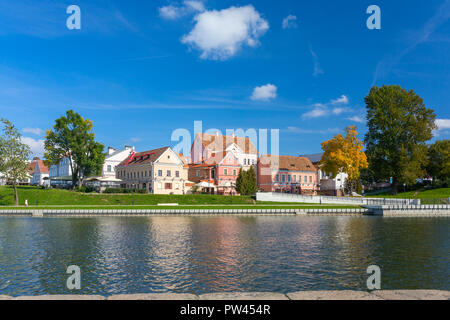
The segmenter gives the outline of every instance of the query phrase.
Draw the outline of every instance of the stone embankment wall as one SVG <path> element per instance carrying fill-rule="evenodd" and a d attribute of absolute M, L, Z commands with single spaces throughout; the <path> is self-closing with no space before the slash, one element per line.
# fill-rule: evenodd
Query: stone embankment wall
<path fill-rule="evenodd" d="M 302 291 L 285 294 L 268 292 L 250 292 L 244 293 L 238 292 L 216 293 L 204 294 L 200 295 L 167 293 L 157 294 L 125 294 L 106 297 L 99 295 L 54 295 L 32 296 L 21 296 L 17 297 L 5 296 L 0 296 L 0 300 L 450 300 L 450 291 L 440 290 L 376 290 L 371 292 L 346 290 L 340 291 Z"/>

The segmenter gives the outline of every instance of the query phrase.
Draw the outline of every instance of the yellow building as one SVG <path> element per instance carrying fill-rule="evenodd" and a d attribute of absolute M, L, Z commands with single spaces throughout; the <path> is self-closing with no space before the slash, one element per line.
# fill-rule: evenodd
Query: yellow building
<path fill-rule="evenodd" d="M 188 169 L 182 158 L 169 147 L 161 148 L 137 153 L 133 152 L 130 156 L 119 164 L 116 168 L 116 177 L 122 180 L 121 187 L 131 189 L 146 190 L 150 193 L 157 194 L 186 194 L 190 189 L 188 178 Z"/>

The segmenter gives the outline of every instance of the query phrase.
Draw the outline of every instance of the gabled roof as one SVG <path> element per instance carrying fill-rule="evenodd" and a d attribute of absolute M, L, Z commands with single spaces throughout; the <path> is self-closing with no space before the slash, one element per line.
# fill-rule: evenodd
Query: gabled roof
<path fill-rule="evenodd" d="M 205 149 L 209 149 L 212 151 L 225 151 L 230 144 L 236 144 L 244 153 L 251 154 L 257 154 L 257 149 L 252 142 L 249 137 L 242 137 L 232 136 L 218 135 L 202 133 L 197 133 L 197 135 L 200 139 L 202 144 Z"/>
<path fill-rule="evenodd" d="M 277 168 L 280 170 L 303 171 L 317 171 L 317 169 L 308 158 L 304 157 L 285 156 L 283 155 L 278 156 L 274 155 L 262 155 L 260 158 L 260 163 L 264 166 L 270 166 L 273 168 Z"/>
<path fill-rule="evenodd" d="M 301 155 L 299 156 L 301 157 L 305 157 L 309 159 L 312 163 L 316 163 L 320 162 L 322 157 L 323 153 L 315 153 L 317 154 Z"/>
<path fill-rule="evenodd" d="M 39 157 L 35 157 L 32 162 L 30 162 L 27 168 L 28 173 L 31 175 L 33 175 L 36 171 L 37 168 L 39 168 L 39 172 L 42 173 L 49 173 L 49 169 Z"/>
<path fill-rule="evenodd" d="M 128 166 L 139 165 L 148 163 L 152 163 L 158 159 L 164 152 L 170 148 L 171 147 L 162 147 L 164 148 L 160 148 L 142 152 L 137 153 L 133 152 L 132 153 L 131 155 L 121 162 L 118 166 Z"/>
<path fill-rule="evenodd" d="M 190 163 L 189 168 L 208 167 L 213 167 L 221 163 L 224 158 L 229 154 L 230 154 L 237 160 L 235 156 L 231 152 L 227 151 L 229 152 L 218 152 L 212 153 L 211 157 L 204 161 L 205 162 L 195 164 L 191 164 Z"/>

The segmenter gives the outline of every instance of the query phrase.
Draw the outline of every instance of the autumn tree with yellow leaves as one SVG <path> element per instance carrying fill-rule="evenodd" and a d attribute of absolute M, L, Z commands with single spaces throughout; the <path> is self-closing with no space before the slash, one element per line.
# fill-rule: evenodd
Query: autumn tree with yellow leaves
<path fill-rule="evenodd" d="M 359 179 L 361 169 L 368 168 L 368 163 L 366 155 L 364 152 L 364 143 L 358 139 L 358 133 L 355 126 L 350 126 L 345 129 L 346 134 L 345 137 L 341 134 L 336 135 L 333 139 L 326 141 L 321 144 L 324 152 L 321 159 L 321 170 L 327 174 L 331 174 L 331 178 L 335 178 L 340 173 L 347 173 L 350 187 L 353 192 L 353 187 Z"/>

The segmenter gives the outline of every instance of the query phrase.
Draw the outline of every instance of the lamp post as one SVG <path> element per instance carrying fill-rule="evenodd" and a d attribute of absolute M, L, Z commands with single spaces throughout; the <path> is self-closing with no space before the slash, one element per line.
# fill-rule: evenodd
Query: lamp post
<path fill-rule="evenodd" d="M 230 182 L 230 205 L 232 205 L 233 188 L 234 186 L 232 182 Z"/>

